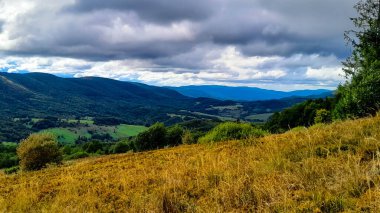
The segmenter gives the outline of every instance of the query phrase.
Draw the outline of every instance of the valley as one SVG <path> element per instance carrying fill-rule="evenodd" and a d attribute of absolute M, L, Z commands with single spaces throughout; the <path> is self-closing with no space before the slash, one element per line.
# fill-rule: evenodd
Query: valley
<path fill-rule="evenodd" d="M 202 97 L 198 98 L 187 97 L 175 91 L 166 88 L 156 87 L 138 83 L 125 82 L 108 79 L 91 77 L 81 78 L 63 78 L 48 74 L 36 73 L 20 74 L 0 73 L 0 128 L 4 128 L 0 135 L 0 141 L 10 141 L 17 142 L 24 138 L 31 133 L 40 131 L 42 128 L 34 129 L 30 127 L 34 124 L 28 124 L 22 121 L 37 120 L 52 117 L 73 124 L 79 119 L 81 124 L 87 124 L 91 125 L 92 121 L 87 118 L 104 118 L 117 119 L 121 123 L 130 125 L 149 126 L 157 122 L 162 122 L 167 125 L 171 125 L 196 119 L 227 121 L 241 120 L 245 121 L 263 123 L 268 117 L 255 118 L 254 116 L 266 113 L 273 113 L 315 97 L 294 97 L 276 100 L 258 101 L 236 101 L 220 100 Z M 73 130 L 64 129 L 66 136 L 71 143 L 76 136 L 86 136 L 87 133 L 78 134 Z M 103 134 L 110 134 L 115 139 L 114 131 L 121 131 L 116 127 L 106 130 L 99 130 Z M 82 128 L 76 132 L 87 132 Z M 54 132 L 60 131 L 55 128 Z"/>

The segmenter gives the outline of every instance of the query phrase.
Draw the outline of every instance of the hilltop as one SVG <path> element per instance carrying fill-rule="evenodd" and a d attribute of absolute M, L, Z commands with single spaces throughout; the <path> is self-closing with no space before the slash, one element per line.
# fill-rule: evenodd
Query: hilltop
<path fill-rule="evenodd" d="M 11 212 L 34 212 L 38 211 L 49 212 L 101 212 L 118 211 L 141 212 L 246 212 L 250 211 L 267 212 L 330 212 L 353 211 L 378 212 L 380 208 L 380 130 L 380 116 L 376 117 L 339 122 L 328 125 L 319 124 L 308 128 L 297 128 L 282 134 L 268 136 L 258 139 L 225 142 L 213 145 L 185 145 L 173 148 L 139 153 L 132 153 L 85 159 L 66 163 L 58 167 L 52 167 L 39 171 L 8 175 L 0 174 L 0 211 Z"/>

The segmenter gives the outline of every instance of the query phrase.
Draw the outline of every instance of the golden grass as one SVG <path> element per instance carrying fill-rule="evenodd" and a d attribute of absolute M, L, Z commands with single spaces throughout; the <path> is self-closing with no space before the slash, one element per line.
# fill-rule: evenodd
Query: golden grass
<path fill-rule="evenodd" d="M 380 117 L 340 122 L 325 126 L 321 125 L 302 130 L 298 128 L 287 133 L 248 141 L 233 141 L 210 146 L 204 145 L 186 145 L 174 148 L 141 153 L 132 153 L 85 159 L 67 163 L 63 166 L 47 168 L 41 171 L 8 175 L 0 174 L 0 211 L 7 212 L 337 212 L 341 211 L 352 212 L 380 212 Z"/>

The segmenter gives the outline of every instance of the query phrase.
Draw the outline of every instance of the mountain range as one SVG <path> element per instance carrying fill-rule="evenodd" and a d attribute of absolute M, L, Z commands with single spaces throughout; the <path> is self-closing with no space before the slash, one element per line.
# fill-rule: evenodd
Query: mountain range
<path fill-rule="evenodd" d="M 219 119 L 223 120 L 242 119 L 249 120 L 249 116 L 262 113 L 269 113 L 281 110 L 303 101 L 314 97 L 290 97 L 276 100 L 248 101 L 220 100 L 208 97 L 189 97 L 169 88 L 151 86 L 139 83 L 127 82 L 95 77 L 73 78 L 62 78 L 50 74 L 34 73 L 18 74 L 0 73 L 0 118 L 5 119 L 22 118 L 26 117 L 37 118 L 52 116 L 63 118 L 84 117 L 117 117 L 130 124 L 140 124 L 149 125 L 158 121 L 171 124 L 193 119 Z M 214 97 L 218 94 L 217 89 L 222 88 L 219 93 L 224 95 L 222 99 L 230 99 L 231 95 L 224 91 L 230 89 L 223 87 L 215 87 L 212 93 L 208 90 Z M 315 93 L 299 91 L 291 95 L 307 94 L 321 94 L 322 90 Z M 261 97 L 268 100 L 268 95 L 260 95 L 258 91 L 255 98 Z M 275 97 L 276 92 L 272 92 L 270 97 Z M 207 86 L 203 88 L 214 88 Z"/>
<path fill-rule="evenodd" d="M 324 97 L 332 95 L 334 91 L 324 89 L 312 90 L 300 90 L 287 92 L 271 90 L 264 89 L 253 87 L 235 87 L 212 85 L 202 85 L 200 86 L 192 86 L 172 87 L 169 88 L 172 89 L 186 96 L 195 98 L 204 97 L 222 100 L 246 101 L 269 100 L 275 100 L 284 98 L 295 97 L 295 96 L 300 97 L 315 96 Z"/>

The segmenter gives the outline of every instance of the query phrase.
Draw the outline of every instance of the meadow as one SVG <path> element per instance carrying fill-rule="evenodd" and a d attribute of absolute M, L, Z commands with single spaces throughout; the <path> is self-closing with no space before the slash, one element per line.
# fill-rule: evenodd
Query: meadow
<path fill-rule="evenodd" d="M 270 117 L 271 115 L 272 117 L 273 113 L 264 113 L 262 114 L 256 114 L 245 117 L 245 119 L 250 120 L 248 121 L 253 121 L 255 123 L 265 123 Z"/>
<path fill-rule="evenodd" d="M 85 126 L 72 127 L 62 128 L 52 128 L 40 131 L 43 132 L 47 132 L 52 133 L 57 136 L 60 143 L 67 144 L 75 144 L 75 141 L 80 137 L 91 138 L 93 134 L 97 134 L 101 135 L 108 134 L 115 140 L 118 140 L 134 136 L 148 128 L 144 126 L 123 124 L 115 126 L 100 126 L 91 124 L 87 121 Z"/>
<path fill-rule="evenodd" d="M 307 128 L 296 128 L 283 134 L 271 135 L 255 139 L 236 141 L 228 141 L 211 145 L 182 145 L 178 147 L 138 153 L 130 153 L 89 158 L 66 162 L 62 165 L 33 172 L 22 172 L 11 175 L 0 174 L 0 212 L 380 212 L 380 116 L 347 121 L 340 121 L 327 125 L 320 124 Z"/>

